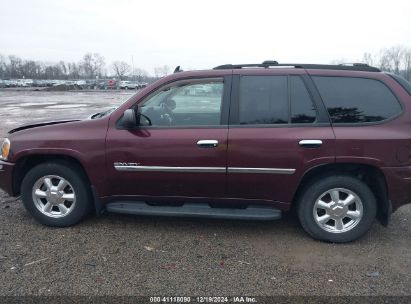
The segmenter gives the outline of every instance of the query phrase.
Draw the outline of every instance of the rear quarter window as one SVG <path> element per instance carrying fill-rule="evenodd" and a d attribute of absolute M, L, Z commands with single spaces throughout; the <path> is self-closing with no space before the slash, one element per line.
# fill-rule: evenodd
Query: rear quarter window
<path fill-rule="evenodd" d="M 382 121 L 399 115 L 402 111 L 400 103 L 387 86 L 380 81 L 372 79 L 349 77 L 339 77 L 313 76 L 312 78 L 316 85 L 324 102 L 330 116 L 332 123 L 365 123 Z"/>

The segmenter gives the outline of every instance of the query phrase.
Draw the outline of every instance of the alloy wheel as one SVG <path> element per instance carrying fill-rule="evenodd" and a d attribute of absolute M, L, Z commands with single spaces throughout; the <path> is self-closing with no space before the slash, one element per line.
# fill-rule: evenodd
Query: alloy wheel
<path fill-rule="evenodd" d="M 363 216 L 363 205 L 361 200 L 358 195 L 348 189 L 340 188 L 333 188 L 321 194 L 314 204 L 313 211 L 314 220 L 320 228 L 328 232 L 335 233 L 343 233 L 353 229 L 361 220 Z"/>
<path fill-rule="evenodd" d="M 32 189 L 32 196 L 35 206 L 39 211 L 47 216 L 55 218 L 59 218 L 67 216 L 74 209 L 76 202 L 76 195 L 73 187 L 67 180 L 59 176 L 53 175 L 48 175 L 37 180 Z"/>

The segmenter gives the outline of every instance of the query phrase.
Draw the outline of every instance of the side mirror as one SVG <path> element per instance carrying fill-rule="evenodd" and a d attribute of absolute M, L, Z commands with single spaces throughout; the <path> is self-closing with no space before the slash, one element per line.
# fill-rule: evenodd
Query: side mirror
<path fill-rule="evenodd" d="M 123 115 L 122 122 L 123 127 L 130 129 L 135 128 L 137 125 L 137 119 L 135 109 L 127 109 L 124 113 Z"/>

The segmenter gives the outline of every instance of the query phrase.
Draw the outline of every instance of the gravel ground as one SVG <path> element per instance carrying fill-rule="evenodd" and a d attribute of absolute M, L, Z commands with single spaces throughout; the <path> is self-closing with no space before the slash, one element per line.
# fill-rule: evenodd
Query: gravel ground
<path fill-rule="evenodd" d="M 0 295 L 192 295 L 228 296 L 233 295 L 374 295 L 411 296 L 411 205 L 404 206 L 393 215 L 391 224 L 386 228 L 376 223 L 364 238 L 349 244 L 330 244 L 314 241 L 303 231 L 294 217 L 290 215 L 279 221 L 267 222 L 184 219 L 174 219 L 105 214 L 98 218 L 92 217 L 71 228 L 59 229 L 42 226 L 33 220 L 24 209 L 20 200 L 9 197 L 0 190 Z M 7 129 L 32 120 L 47 119 L 54 116 L 69 117 L 75 115 L 87 116 L 96 110 L 118 104 L 128 97 L 130 93 L 109 92 L 63 93 L 0 91 L 0 137 L 5 135 Z M 78 107 L 48 107 L 55 105 L 74 105 L 82 105 Z"/>

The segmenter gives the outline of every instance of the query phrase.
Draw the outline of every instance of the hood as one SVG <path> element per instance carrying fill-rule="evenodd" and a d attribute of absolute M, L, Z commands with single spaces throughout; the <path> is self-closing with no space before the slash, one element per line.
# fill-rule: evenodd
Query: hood
<path fill-rule="evenodd" d="M 62 120 L 56 121 L 40 122 L 32 124 L 26 124 L 11 130 L 7 133 L 11 134 L 22 130 L 24 130 L 39 127 L 50 125 L 60 124 L 64 123 L 80 121 L 80 119 L 74 119 L 70 120 Z"/>

